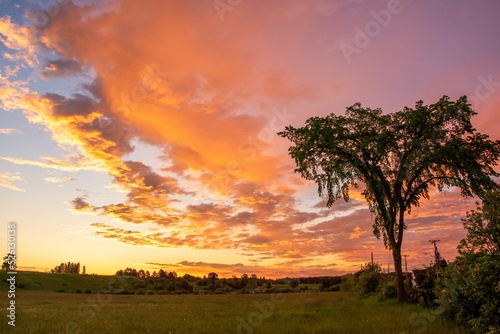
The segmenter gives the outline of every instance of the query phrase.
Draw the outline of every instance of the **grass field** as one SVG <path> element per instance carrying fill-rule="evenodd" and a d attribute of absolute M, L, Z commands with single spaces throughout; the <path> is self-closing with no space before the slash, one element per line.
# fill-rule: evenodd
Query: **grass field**
<path fill-rule="evenodd" d="M 360 299 L 343 292 L 228 295 L 116 295 L 60 293 L 38 289 L 18 288 L 16 292 L 16 328 L 7 325 L 7 292 L 3 282 L 1 288 L 2 314 L 1 333 L 141 333 L 463 333 L 459 329 L 417 305 L 399 305 L 393 300 L 378 302 L 376 298 Z M 47 281 L 37 276 L 23 275 L 26 282 L 37 277 L 32 283 L 39 288 L 44 287 L 57 290 L 60 284 L 71 285 L 70 278 L 56 277 L 52 280 Z M 95 277 L 79 284 L 106 283 Z"/>
<path fill-rule="evenodd" d="M 393 301 L 379 302 L 373 299 L 361 300 L 341 292 L 333 293 L 310 293 L 274 295 L 155 295 L 151 296 L 119 295 L 94 295 L 68 294 L 38 291 L 23 291 L 16 297 L 16 328 L 9 327 L 5 315 L 0 328 L 2 333 L 108 333 L 463 333 L 459 329 L 443 321 L 430 312 L 414 305 L 398 306 Z"/>

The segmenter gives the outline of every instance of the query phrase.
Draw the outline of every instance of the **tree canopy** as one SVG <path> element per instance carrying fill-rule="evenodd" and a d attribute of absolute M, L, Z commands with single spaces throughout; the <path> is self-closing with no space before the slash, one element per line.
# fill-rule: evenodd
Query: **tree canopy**
<path fill-rule="evenodd" d="M 375 236 L 383 238 L 385 246 L 392 250 L 398 279 L 398 299 L 405 300 L 401 266 L 401 247 L 406 226 L 404 215 L 420 203 L 421 198 L 429 199 L 429 190 L 436 186 L 441 191 L 445 186 L 460 187 L 463 196 L 482 195 L 485 191 L 499 187 L 492 177 L 500 175 L 493 169 L 500 155 L 500 141 L 493 141 L 485 134 L 481 134 L 472 126 L 471 119 L 475 114 L 465 96 L 453 101 L 444 95 L 436 104 L 424 105 L 423 101 L 418 101 L 414 108 L 407 107 L 396 113 L 384 114 L 381 109 L 363 108 L 359 102 L 346 109 L 345 117 L 332 114 L 325 117 L 312 117 L 307 120 L 305 126 L 298 128 L 287 126 L 279 135 L 290 140 L 294 145 L 289 148 L 289 153 L 296 163 L 296 172 L 306 179 L 316 181 L 320 197 L 326 195 L 329 208 L 339 198 L 349 201 L 349 190 L 361 183 L 365 186 L 362 192 L 375 216 L 373 227 Z"/>

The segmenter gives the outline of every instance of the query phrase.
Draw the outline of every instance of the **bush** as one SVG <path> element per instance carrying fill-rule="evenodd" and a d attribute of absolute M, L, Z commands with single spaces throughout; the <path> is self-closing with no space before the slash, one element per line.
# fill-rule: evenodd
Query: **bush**
<path fill-rule="evenodd" d="M 453 264 L 448 267 L 443 276 L 442 287 L 439 294 L 440 310 L 443 315 L 469 326 L 476 333 L 500 334 L 500 214 L 500 191 L 485 193 L 483 205 L 476 210 L 466 214 L 467 218 L 464 222 L 464 226 L 467 230 L 467 237 L 461 241 L 458 247 L 460 255 Z"/>
<path fill-rule="evenodd" d="M 369 270 L 366 270 L 361 272 L 357 279 L 355 286 L 355 292 L 361 295 L 366 295 L 372 293 L 377 292 L 381 284 L 382 280 L 381 273 Z"/>
<path fill-rule="evenodd" d="M 479 255 L 474 260 L 460 258 L 446 269 L 442 282 L 442 289 L 439 295 L 440 313 L 454 320 L 468 325 L 476 333 L 500 333 L 500 260 L 486 255 Z"/>
<path fill-rule="evenodd" d="M 354 292 L 354 287 L 355 283 L 354 278 L 354 274 L 348 274 L 342 277 L 342 281 L 340 287 L 340 291 L 346 292 L 350 292 L 350 293 Z"/>
<path fill-rule="evenodd" d="M 382 300 L 388 299 L 397 298 L 397 286 L 395 281 L 389 281 L 382 285 L 382 287 L 379 295 L 379 299 Z"/>
<path fill-rule="evenodd" d="M 340 290 L 343 291 L 355 293 L 361 296 L 367 295 L 378 291 L 383 281 L 383 278 L 381 272 L 381 268 L 379 264 L 374 264 L 368 263 L 359 271 L 354 274 L 349 274 L 342 277 L 342 282 L 340 286 Z"/>

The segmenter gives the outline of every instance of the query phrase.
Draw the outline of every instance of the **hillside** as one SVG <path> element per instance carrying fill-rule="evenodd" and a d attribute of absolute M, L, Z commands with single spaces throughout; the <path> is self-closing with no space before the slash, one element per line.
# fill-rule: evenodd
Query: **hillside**
<path fill-rule="evenodd" d="M 39 272 L 19 272 L 16 276 L 16 281 L 17 289 L 21 290 L 46 291 L 69 292 L 73 293 L 78 292 L 96 293 L 102 291 L 116 290 L 128 286 L 127 282 L 132 278 L 126 277 L 92 275 L 62 274 L 43 273 Z M 8 284 L 6 280 L 9 277 L 5 271 L 0 271 L 0 291 L 8 291 Z"/>

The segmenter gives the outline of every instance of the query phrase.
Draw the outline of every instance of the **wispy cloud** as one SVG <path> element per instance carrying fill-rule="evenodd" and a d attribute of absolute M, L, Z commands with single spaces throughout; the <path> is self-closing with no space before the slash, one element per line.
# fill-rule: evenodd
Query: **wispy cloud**
<path fill-rule="evenodd" d="M 69 161 L 51 157 L 41 157 L 40 161 L 36 160 L 32 160 L 19 158 L 9 157 L 0 157 L 0 159 L 16 164 L 21 165 L 27 165 L 40 167 L 44 168 L 68 171 L 93 170 L 103 170 L 101 166 L 97 163 L 89 161 L 81 160 L 83 161 Z"/>
<path fill-rule="evenodd" d="M 10 135 L 11 134 L 16 134 L 21 133 L 21 131 L 17 129 L 9 128 L 0 128 L 0 134 Z"/>
<path fill-rule="evenodd" d="M 0 187 L 8 188 L 13 190 L 20 191 L 25 191 L 24 189 L 20 188 L 13 183 L 12 181 L 23 181 L 23 179 L 20 173 L 16 172 L 15 173 L 9 172 L 0 172 Z"/>
<path fill-rule="evenodd" d="M 65 177 L 61 178 L 57 177 L 47 177 L 43 179 L 43 180 L 50 183 L 58 184 L 60 183 L 64 183 L 75 180 L 75 178 L 69 177 Z"/>

